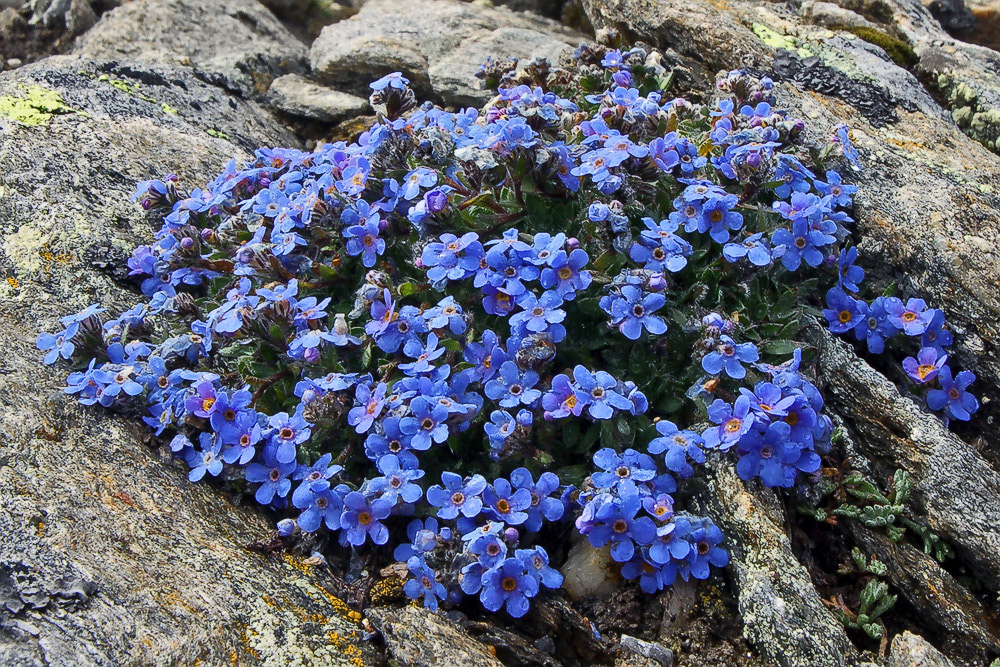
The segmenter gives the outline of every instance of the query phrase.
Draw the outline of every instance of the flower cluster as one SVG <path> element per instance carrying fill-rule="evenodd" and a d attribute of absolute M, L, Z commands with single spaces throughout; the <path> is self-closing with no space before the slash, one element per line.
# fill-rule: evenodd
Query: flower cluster
<path fill-rule="evenodd" d="M 801 350 L 790 345 L 809 286 L 824 278 L 854 291 L 863 276 L 846 244 L 852 188 L 832 169 L 817 178 L 820 162 L 858 159 L 843 128 L 814 153 L 799 144 L 803 124 L 772 108 L 771 82 L 737 71 L 722 74 L 713 104 L 695 105 L 661 91 L 668 72 L 645 50 L 581 46 L 565 70 L 536 62 L 518 72 L 496 61 L 484 65 L 482 77 L 499 84 L 499 95 L 485 108 L 449 112 L 418 102 L 402 74 L 389 74 L 370 85 L 378 120 L 353 143 L 324 144 L 315 150 L 259 149 L 249 164 L 230 162 L 213 182 L 186 192 L 176 175 L 139 184 L 135 198 L 164 221 L 153 242 L 136 249 L 127 265 L 146 301 L 110 320 L 97 305 L 61 320 L 64 331 L 37 337 L 47 364 L 62 359 L 78 364 L 66 386 L 80 401 L 142 416 L 158 440 L 189 464 L 191 478 L 247 485 L 257 502 L 280 512 L 279 535 L 330 534 L 345 548 L 391 544 L 410 577 L 404 592 L 433 610 L 476 595 L 487 610 L 522 616 L 543 588 L 558 588 L 563 578 L 550 562 L 567 531 L 577 529 L 596 547 L 608 546 L 623 575 L 649 592 L 727 564 L 721 533 L 711 520 L 680 511 L 682 487 L 710 451 L 729 452 L 743 477 L 786 488 L 817 468 L 831 436 L 821 396 L 800 370 Z M 912 373 L 942 386 L 927 402 L 968 416 L 967 379 L 921 351 Z M 920 331 L 887 299 L 875 328 L 886 338 L 889 326 L 943 345 L 948 334 L 931 315 Z M 840 326 L 862 322 L 873 309 L 852 304 L 833 313 Z M 708 416 L 714 425 L 700 433 L 684 428 Z"/>

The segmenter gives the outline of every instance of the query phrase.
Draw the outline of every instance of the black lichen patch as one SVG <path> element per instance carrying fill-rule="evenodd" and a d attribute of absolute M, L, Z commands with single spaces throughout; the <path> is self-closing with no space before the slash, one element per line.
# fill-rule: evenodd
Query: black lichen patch
<path fill-rule="evenodd" d="M 136 291 L 139 281 L 130 275 L 130 270 L 127 264 L 128 257 L 123 251 L 112 245 L 95 245 L 85 249 L 84 258 L 89 266 L 111 277 L 117 284 L 128 289 Z"/>
<path fill-rule="evenodd" d="M 820 58 L 813 56 L 802 58 L 790 51 L 779 48 L 774 55 L 773 78 L 793 82 L 805 89 L 841 99 L 855 107 L 874 127 L 882 127 L 899 122 L 900 118 L 896 110 L 897 105 L 909 111 L 916 111 L 916 106 L 908 100 L 900 100 L 882 87 L 852 79 L 842 72 L 825 64 Z"/>

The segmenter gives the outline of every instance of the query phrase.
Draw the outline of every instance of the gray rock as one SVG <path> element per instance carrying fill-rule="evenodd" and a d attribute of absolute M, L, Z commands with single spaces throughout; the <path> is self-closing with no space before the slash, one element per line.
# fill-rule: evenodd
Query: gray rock
<path fill-rule="evenodd" d="M 674 660 L 673 652 L 669 649 L 661 645 L 654 642 L 650 642 L 628 635 L 622 635 L 620 641 L 622 648 L 646 659 L 661 667 L 672 667 Z"/>
<path fill-rule="evenodd" d="M 492 9 L 449 0 L 369 0 L 355 17 L 326 27 L 312 46 L 310 57 L 315 77 L 364 95 L 370 81 L 392 71 L 402 71 L 421 94 L 431 94 L 452 104 L 474 104 L 490 99 L 490 91 L 482 89 L 474 74 L 487 56 L 520 58 L 525 63 L 536 57 L 547 57 L 553 60 L 586 37 L 545 19 L 504 9 Z"/>
<path fill-rule="evenodd" d="M 460 665 L 464 667 L 503 667 L 489 646 L 465 634 L 458 625 L 439 614 L 433 613 L 421 607 L 406 606 L 402 608 L 375 607 L 366 611 L 368 617 L 384 638 L 389 654 L 401 664 L 416 667 L 443 667 L 447 665 Z"/>
<path fill-rule="evenodd" d="M 341 92 L 318 84 L 300 75 L 288 74 L 273 81 L 266 97 L 268 103 L 280 111 L 297 117 L 326 122 L 336 122 L 372 111 L 367 99 Z"/>
<path fill-rule="evenodd" d="M 785 519 L 780 503 L 773 491 L 740 480 L 731 462 L 712 456 L 707 464 L 708 488 L 699 494 L 705 512 L 715 520 L 726 536 L 726 546 L 731 556 L 730 572 L 738 600 L 744 635 L 767 663 L 791 667 L 850 665 L 856 657 L 856 652 L 839 621 L 825 608 L 804 567 L 796 558 L 784 529 Z"/>
<path fill-rule="evenodd" d="M 133 0 L 103 15 L 97 25 L 77 40 L 73 52 L 90 58 L 110 60 L 126 59 L 152 63 L 164 63 L 193 66 L 210 81 L 247 96 L 265 93 L 273 79 L 285 73 L 302 71 L 305 66 L 305 46 L 256 0 Z"/>
<path fill-rule="evenodd" d="M 872 23 L 856 12 L 833 3 L 816 0 L 809 0 L 800 6 L 800 11 L 804 17 L 815 23 L 829 28 L 856 27 L 875 27 Z"/>
<path fill-rule="evenodd" d="M 845 421 L 858 448 L 887 476 L 900 467 L 910 474 L 913 491 L 912 500 L 918 514 L 925 517 L 930 528 L 945 538 L 972 567 L 976 576 L 993 588 L 1000 584 L 1000 527 L 995 519 L 1000 515 L 1000 476 L 974 449 L 946 428 L 938 417 L 924 410 L 912 399 L 902 396 L 894 385 L 857 356 L 847 344 L 835 338 L 823 329 L 816 339 L 820 342 L 820 372 L 826 384 L 826 395 L 831 406 Z"/>
<path fill-rule="evenodd" d="M 891 643 L 888 667 L 952 667 L 953 663 L 940 653 L 923 638 L 908 631 L 904 631 L 893 638 Z"/>
<path fill-rule="evenodd" d="M 102 259 L 121 263 L 133 245 L 150 240 L 155 223 L 127 200 L 137 181 L 174 171 L 191 187 L 212 178 L 229 159 L 246 160 L 250 146 L 294 143 L 293 138 L 261 108 L 204 83 L 187 68 L 101 63 L 64 55 L 0 74 L 0 95 L 27 95 L 36 85 L 59 93 L 68 109 L 33 128 L 0 118 L 0 342 L 6 351 L 0 368 L 0 600 L 14 596 L 25 606 L 12 615 L 9 603 L 0 614 L 0 664 L 8 665 L 251 664 L 351 665 L 352 658 L 371 660 L 370 648 L 360 642 L 361 629 L 313 572 L 296 559 L 283 560 L 249 551 L 245 545 L 269 534 L 269 521 L 248 506 L 236 506 L 210 486 L 188 483 L 185 472 L 143 444 L 144 433 L 131 422 L 77 406 L 61 392 L 66 370 L 41 367 L 33 341 L 38 331 L 57 327 L 57 317 L 96 301 L 114 310 L 130 306 L 139 299 L 92 265 L 93 250 L 104 247 Z"/>

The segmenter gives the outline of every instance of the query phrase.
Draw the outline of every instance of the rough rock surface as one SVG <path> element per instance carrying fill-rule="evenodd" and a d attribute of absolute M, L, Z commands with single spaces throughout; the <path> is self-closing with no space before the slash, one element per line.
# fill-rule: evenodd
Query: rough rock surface
<path fill-rule="evenodd" d="M 474 74 L 489 55 L 500 58 L 517 57 L 526 63 L 537 57 L 547 57 L 556 63 L 560 54 L 586 38 L 553 22 L 528 14 L 478 7 L 451 0 L 369 0 L 355 17 L 326 27 L 312 46 L 310 58 L 315 77 L 361 94 L 371 80 L 393 71 L 402 71 L 419 92 L 434 95 L 450 104 L 463 105 L 482 103 L 492 95 L 481 88 Z"/>
<path fill-rule="evenodd" d="M 1000 475 L 970 446 L 944 427 L 937 417 L 923 410 L 915 401 L 900 394 L 895 385 L 855 355 L 847 344 L 825 333 L 820 338 L 820 366 L 828 401 L 844 419 L 857 446 L 886 478 L 901 467 L 911 475 L 914 505 L 933 530 L 947 539 L 975 569 L 976 575 L 991 586 L 1000 585 L 1000 527 L 995 520 L 1000 514 Z"/>
<path fill-rule="evenodd" d="M 287 114 L 312 120 L 335 123 L 371 110 L 367 99 L 319 85 L 297 74 L 288 74 L 273 80 L 267 94 L 267 102 L 278 110 Z"/>
<path fill-rule="evenodd" d="M 39 366 L 32 333 L 54 326 L 59 315 L 97 301 L 111 308 L 127 307 L 137 299 L 94 265 L 122 259 L 131 246 L 149 237 L 155 228 L 127 201 L 136 181 L 174 171 L 190 184 L 210 178 L 229 158 L 247 159 L 250 146 L 295 143 L 267 111 L 198 80 L 189 69 L 118 63 L 102 64 L 74 57 L 57 57 L 0 76 L 0 95 L 24 95 L 36 85 L 59 93 L 68 109 L 34 128 L 0 119 L 0 285 L 0 340 L 6 352 L 0 366 L 0 646 L 0 665 L 77 665 L 260 664 L 349 665 L 368 656 L 359 639 L 361 631 L 347 611 L 303 565 L 249 552 L 245 545 L 268 534 L 268 522 L 248 507 L 240 507 L 208 486 L 189 484 L 186 474 L 143 444 L 143 433 L 128 422 L 76 406 L 61 393 L 62 373 Z"/>
<path fill-rule="evenodd" d="M 401 664 L 416 667 L 432 667 L 450 665 L 461 665 L 465 667 L 498 667 L 502 665 L 489 646 L 465 634 L 459 626 L 440 615 L 429 612 L 425 609 L 412 606 L 400 608 L 373 608 L 367 611 L 368 617 L 386 639 L 388 653 Z"/>
<path fill-rule="evenodd" d="M 952 667 L 952 663 L 923 638 L 907 631 L 905 631 L 892 639 L 888 667 Z"/>
<path fill-rule="evenodd" d="M 731 556 L 730 570 L 738 598 L 745 636 L 768 663 L 789 667 L 826 666 L 852 664 L 857 655 L 842 626 L 824 606 L 805 569 L 792 552 L 784 527 L 785 521 L 783 510 L 773 491 L 741 481 L 730 463 L 713 457 L 706 466 L 709 475 L 707 489 L 700 495 L 705 511 L 714 518 L 725 535 Z"/>
<path fill-rule="evenodd" d="M 151 63 L 164 63 L 193 66 L 209 80 L 245 95 L 264 93 L 273 79 L 285 73 L 299 71 L 305 66 L 305 46 L 256 0 L 132 0 L 103 15 L 97 25 L 77 40 L 74 52 L 91 58 L 108 60 L 127 59 Z"/>

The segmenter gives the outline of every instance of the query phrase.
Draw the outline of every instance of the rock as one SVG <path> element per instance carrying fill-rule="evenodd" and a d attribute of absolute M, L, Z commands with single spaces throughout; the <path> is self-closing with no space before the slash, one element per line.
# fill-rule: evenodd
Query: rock
<path fill-rule="evenodd" d="M 305 46 L 256 0 L 132 0 L 103 15 L 97 25 L 77 40 L 72 52 L 91 58 L 112 60 L 127 59 L 150 63 L 166 63 L 192 66 L 211 82 L 246 96 L 265 93 L 273 79 L 285 73 L 302 71 L 305 66 Z"/>
<path fill-rule="evenodd" d="M 611 558 L 609 546 L 599 549 L 592 547 L 586 539 L 579 539 L 569 551 L 565 564 L 560 568 L 564 577 L 563 588 L 572 599 L 577 600 L 586 597 L 607 597 L 615 591 L 621 581 L 620 572 L 620 565 Z"/>
<path fill-rule="evenodd" d="M 471 667 L 503 667 L 491 648 L 462 632 L 461 628 L 441 615 L 430 612 L 422 607 L 407 606 L 402 608 L 377 607 L 367 610 L 367 616 L 382 634 L 390 655 L 401 664 L 416 667 L 459 665 Z"/>
<path fill-rule="evenodd" d="M 888 663 L 888 667 L 952 667 L 953 663 L 921 637 L 908 631 L 905 631 L 892 639 Z"/>
<path fill-rule="evenodd" d="M 894 543 L 882 533 L 865 527 L 854 520 L 849 520 L 848 528 L 855 541 L 866 554 L 877 559 L 887 566 L 887 575 L 893 586 L 920 614 L 920 618 L 935 626 L 952 652 L 968 656 L 968 663 L 985 664 L 987 655 L 1000 651 L 1000 626 L 995 615 L 987 609 L 964 587 L 932 558 L 906 542 Z"/>
<path fill-rule="evenodd" d="M 958 37 L 975 27 L 977 21 L 975 16 L 963 0 L 934 0 L 926 6 L 930 13 L 941 25 L 947 31 L 951 33 L 959 33 Z"/>
<path fill-rule="evenodd" d="M 766 663 L 791 667 L 848 665 L 856 658 L 856 652 L 839 621 L 825 608 L 804 567 L 796 558 L 784 529 L 785 519 L 780 503 L 773 491 L 740 480 L 732 463 L 713 456 L 706 465 L 709 486 L 698 495 L 704 511 L 715 520 L 726 536 L 725 547 L 730 551 L 731 561 L 729 571 L 736 593 L 745 636 Z"/>
<path fill-rule="evenodd" d="M 35 115 L 36 127 L 0 118 L 0 342 L 6 351 L 0 366 L 0 585 L 0 665 L 251 664 L 351 665 L 355 659 L 372 660 L 372 650 L 360 640 L 359 618 L 330 592 L 324 579 L 295 558 L 282 559 L 249 551 L 245 545 L 268 535 L 271 521 L 249 506 L 237 506 L 209 485 L 188 483 L 185 472 L 144 445 L 142 429 L 132 421 L 80 407 L 61 392 L 66 370 L 41 367 L 34 341 L 37 332 L 57 327 L 57 318 L 95 301 L 119 310 L 141 298 L 89 264 L 87 250 L 103 247 L 119 263 L 136 243 L 148 241 L 158 225 L 127 200 L 137 181 L 174 171 L 191 187 L 213 177 L 229 159 L 246 160 L 251 146 L 295 143 L 293 138 L 261 108 L 203 82 L 189 68 L 91 61 L 62 55 L 0 75 L 0 96 L 32 98 L 40 87 L 62 100 L 59 114 Z M 14 612 L 9 601 L 15 597 L 23 607 Z"/>
<path fill-rule="evenodd" d="M 537 57 L 547 57 L 553 61 L 585 37 L 546 19 L 503 9 L 491 9 L 449 0 L 369 0 L 355 17 L 326 27 L 312 46 L 310 58 L 315 77 L 359 94 L 367 94 L 367 85 L 376 78 L 393 71 L 403 71 L 418 92 L 458 105 L 478 104 L 488 100 L 492 93 L 481 88 L 475 74 L 486 57 L 518 57 L 525 63 Z"/>
<path fill-rule="evenodd" d="M 858 27 L 875 27 L 872 23 L 857 13 L 833 3 L 814 0 L 809 0 L 801 5 L 800 10 L 803 16 L 809 19 L 814 23 L 829 28 Z"/>
<path fill-rule="evenodd" d="M 672 667 L 674 661 L 673 652 L 669 649 L 661 645 L 654 642 L 649 642 L 627 635 L 622 635 L 620 641 L 622 648 L 626 651 L 641 657 L 660 667 Z"/>
<path fill-rule="evenodd" d="M 820 373 L 825 382 L 825 394 L 830 405 L 844 420 L 857 447 L 887 479 L 895 469 L 904 469 L 911 475 L 913 507 L 931 529 L 946 539 L 973 568 L 976 576 L 993 589 L 1000 585 L 1000 528 L 995 520 L 1000 514 L 1000 475 L 970 446 L 947 429 L 938 417 L 925 411 L 912 399 L 902 396 L 894 385 L 857 356 L 848 345 L 822 329 L 817 336 L 820 347 Z"/>
<path fill-rule="evenodd" d="M 297 74 L 288 74 L 274 80 L 267 94 L 267 102 L 277 109 L 290 115 L 323 122 L 336 122 L 371 111 L 367 99 L 345 93 L 319 85 Z"/>

